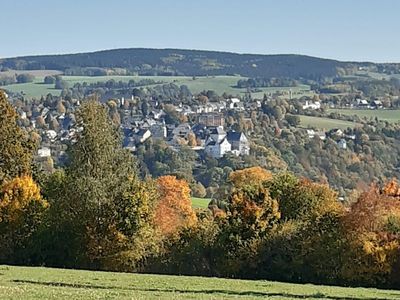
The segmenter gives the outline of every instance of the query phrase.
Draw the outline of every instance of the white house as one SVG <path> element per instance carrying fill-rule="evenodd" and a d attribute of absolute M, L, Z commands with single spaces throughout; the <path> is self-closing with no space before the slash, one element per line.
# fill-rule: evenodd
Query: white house
<path fill-rule="evenodd" d="M 221 158 L 227 153 L 231 152 L 231 145 L 226 138 L 224 138 L 219 142 L 217 142 L 211 138 L 208 138 L 210 139 L 206 142 L 205 151 L 206 153 L 215 158 Z"/>
<path fill-rule="evenodd" d="M 38 152 L 38 156 L 42 158 L 49 157 L 51 156 L 51 152 L 50 148 L 46 147 L 43 147 L 39 149 Z"/>
<path fill-rule="evenodd" d="M 363 99 L 357 99 L 357 103 L 358 107 L 369 108 L 369 102 L 367 100 Z"/>
<path fill-rule="evenodd" d="M 250 144 L 247 138 L 244 133 L 232 131 L 229 131 L 226 137 L 228 141 L 231 145 L 231 149 L 234 154 L 238 156 L 241 155 L 249 155 L 250 151 Z"/>
<path fill-rule="evenodd" d="M 313 102 L 314 103 L 309 103 L 307 100 L 304 106 L 303 104 L 303 109 L 309 109 L 316 110 L 321 108 L 321 105 L 319 101 Z"/>
<path fill-rule="evenodd" d="M 345 139 L 341 139 L 341 141 L 340 139 L 338 143 L 337 143 L 340 149 L 347 149 L 347 143 Z"/>
<path fill-rule="evenodd" d="M 320 138 L 321 140 L 325 140 L 326 139 L 326 135 L 325 132 L 321 131 L 316 131 L 312 129 L 307 129 L 307 134 L 310 139 L 314 138 L 316 136 Z"/>
<path fill-rule="evenodd" d="M 46 136 L 52 141 L 54 141 L 55 140 L 57 136 L 57 132 L 53 130 L 47 130 L 46 132 Z"/>

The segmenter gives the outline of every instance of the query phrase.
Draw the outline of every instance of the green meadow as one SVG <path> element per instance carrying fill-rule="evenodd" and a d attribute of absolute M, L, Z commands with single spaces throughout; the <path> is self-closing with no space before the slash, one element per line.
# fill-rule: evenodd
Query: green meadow
<path fill-rule="evenodd" d="M 349 128 L 347 127 L 353 128 L 358 123 L 340 120 L 321 117 L 317 117 L 301 115 L 300 118 L 300 126 L 304 128 L 312 128 L 314 127 L 320 129 L 324 129 L 328 130 L 336 128 L 345 129 Z"/>
<path fill-rule="evenodd" d="M 375 119 L 376 117 L 380 120 L 391 122 L 399 122 L 400 120 L 400 110 L 378 109 L 379 110 L 361 109 L 329 109 L 328 113 L 329 112 L 333 112 L 341 114 L 346 115 L 354 116 L 355 115 L 361 118 L 365 118 L 369 119 L 371 118 Z"/>
<path fill-rule="evenodd" d="M 209 203 L 210 203 L 211 199 L 212 198 L 203 198 L 193 197 L 191 198 L 192 202 L 192 207 L 195 208 L 203 208 L 203 209 L 207 208 Z"/>

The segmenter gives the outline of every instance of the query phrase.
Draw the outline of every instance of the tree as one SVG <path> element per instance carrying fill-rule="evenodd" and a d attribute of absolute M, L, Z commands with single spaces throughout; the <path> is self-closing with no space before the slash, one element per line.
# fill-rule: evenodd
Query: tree
<path fill-rule="evenodd" d="M 337 199 L 337 193 L 329 188 L 329 186 L 322 184 L 314 183 L 307 179 L 300 180 L 290 173 L 284 173 L 274 176 L 273 180 L 266 182 L 265 186 L 269 189 L 272 198 L 277 199 L 282 215 L 282 219 L 287 220 L 310 220 L 322 215 L 326 212 L 341 210 L 341 206 Z"/>
<path fill-rule="evenodd" d="M 144 261 L 146 257 L 157 254 L 161 237 L 154 227 L 154 216 L 155 200 L 157 197 L 157 192 L 156 187 L 153 181 L 148 181 L 142 182 L 136 178 L 132 177 L 128 179 L 129 187 L 121 196 L 114 199 L 108 204 L 108 208 L 102 213 L 103 222 L 93 222 L 93 224 L 88 226 L 88 254 L 91 260 L 98 262 L 102 269 L 117 271 L 136 271 L 141 270 Z"/>
<path fill-rule="evenodd" d="M 286 121 L 290 124 L 289 125 L 296 127 L 296 126 L 300 125 L 301 120 L 299 116 L 297 115 L 292 115 L 289 114 L 285 115 L 285 117 Z"/>
<path fill-rule="evenodd" d="M 33 156 L 36 146 L 34 142 L 30 138 L 26 132 L 17 125 L 17 114 L 9 102 L 8 102 L 4 93 L 0 90 L 0 184 L 5 180 L 9 180 L 21 176 L 31 174 L 31 165 Z"/>
<path fill-rule="evenodd" d="M 272 173 L 260 167 L 250 167 L 252 168 L 248 168 L 240 170 L 235 171 L 231 173 L 230 173 L 229 177 L 230 183 L 231 181 L 234 186 L 234 187 L 239 188 L 243 187 L 246 185 L 259 185 L 263 183 L 268 180 L 272 179 Z"/>
<path fill-rule="evenodd" d="M 187 140 L 188 138 L 188 144 L 190 147 L 194 147 L 197 146 L 197 142 L 195 134 L 192 132 L 191 131 L 188 135 Z"/>
<path fill-rule="evenodd" d="M 63 80 L 61 76 L 56 76 L 55 85 L 55 89 L 62 89 L 60 90 L 68 89 L 69 86 L 67 81 Z"/>
<path fill-rule="evenodd" d="M 57 79 L 53 76 L 45 76 L 44 80 L 44 84 L 55 84 L 56 80 Z"/>
<path fill-rule="evenodd" d="M 347 243 L 346 254 L 342 269 L 342 276 L 345 281 L 352 284 L 375 285 L 373 286 L 392 287 L 399 285 L 399 257 L 400 245 L 399 241 L 400 235 L 400 205 L 397 194 L 398 188 L 393 181 L 385 185 L 381 193 L 376 186 L 371 186 L 369 190 L 360 195 L 356 202 L 352 204 L 350 210 L 346 215 L 343 221 Z"/>
<path fill-rule="evenodd" d="M 60 129 L 60 126 L 56 118 L 53 118 L 49 123 L 49 129 L 57 131 Z"/>
<path fill-rule="evenodd" d="M 243 188 L 235 190 L 227 199 L 228 207 L 226 215 L 219 218 L 219 222 L 221 231 L 217 239 L 218 251 L 222 255 L 218 268 L 223 275 L 230 276 L 245 275 L 245 272 L 252 272 L 256 267 L 256 258 L 258 254 L 259 247 L 270 231 L 277 225 L 280 218 L 280 214 L 278 202 L 270 197 L 269 192 L 265 187 L 256 184 L 253 186 L 246 186 Z"/>
<path fill-rule="evenodd" d="M 57 106 L 56 108 L 58 113 L 60 114 L 64 114 L 66 113 L 66 109 L 62 101 L 61 100 L 57 102 Z"/>
<path fill-rule="evenodd" d="M 199 95 L 198 100 L 200 103 L 200 104 L 204 105 L 207 104 L 208 101 L 208 97 L 205 95 Z"/>
<path fill-rule="evenodd" d="M 38 116 L 36 119 L 36 126 L 39 128 L 45 128 L 46 124 L 45 119 L 44 120 L 43 116 L 39 115 L 41 116 Z"/>
<path fill-rule="evenodd" d="M 3 263 L 21 263 L 20 259 L 24 259 L 19 254 L 25 250 L 32 235 L 37 231 L 39 226 L 43 220 L 44 213 L 48 207 L 48 203 L 42 198 L 39 188 L 30 176 L 23 176 L 4 182 L 0 189 L 0 261 Z"/>
<path fill-rule="evenodd" d="M 16 76 L 17 83 L 26 83 L 33 82 L 33 81 L 35 78 L 36 77 L 31 74 L 20 74 Z"/>
<path fill-rule="evenodd" d="M 147 102 L 148 101 L 143 101 L 141 105 L 141 110 L 144 117 L 146 117 L 148 115 L 149 111 L 149 106 Z"/>
<path fill-rule="evenodd" d="M 77 127 L 83 129 L 77 132 L 76 141 L 68 150 L 69 160 L 64 179 L 60 181 L 61 187 L 52 189 L 52 194 L 61 198 L 52 200 L 54 202 L 52 234 L 57 239 L 57 236 L 65 236 L 69 239 L 57 240 L 57 249 L 65 249 L 62 263 L 72 266 L 85 266 L 92 268 L 113 269 L 117 259 L 123 252 L 132 254 L 139 237 L 143 223 L 134 221 L 142 216 L 147 228 L 150 223 L 149 218 L 143 215 L 143 210 L 155 197 L 151 196 L 151 189 L 146 185 L 142 185 L 137 177 L 135 164 L 130 153 L 123 149 L 118 129 L 114 127 L 105 107 L 95 100 L 89 100 L 83 104 L 77 112 Z M 133 258 L 125 261 L 127 265 L 133 266 Z M 125 222 L 131 224 L 131 229 L 127 230 Z M 139 251 L 136 256 L 131 256 L 139 259 Z M 131 215 L 125 215 L 129 210 Z"/>
<path fill-rule="evenodd" d="M 155 217 L 155 221 L 162 234 L 167 236 L 175 233 L 182 228 L 193 226 L 196 223 L 197 219 L 192 207 L 190 196 L 190 189 L 186 181 L 177 179 L 175 176 L 161 176 L 157 181 L 159 196 L 159 202 L 156 208 Z"/>
<path fill-rule="evenodd" d="M 194 197 L 205 198 L 207 193 L 205 187 L 199 182 L 195 183 L 191 186 L 192 194 Z"/>

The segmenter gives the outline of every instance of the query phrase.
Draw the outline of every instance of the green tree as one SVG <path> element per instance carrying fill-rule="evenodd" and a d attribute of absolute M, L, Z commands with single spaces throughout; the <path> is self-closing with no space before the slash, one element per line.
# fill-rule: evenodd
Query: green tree
<path fill-rule="evenodd" d="M 17 83 L 26 83 L 33 82 L 33 81 L 35 78 L 36 77 L 31 74 L 20 74 L 16 76 Z"/>
<path fill-rule="evenodd" d="M 45 76 L 44 80 L 44 84 L 55 84 L 56 78 L 53 76 Z"/>
<path fill-rule="evenodd" d="M 140 251 L 128 251 L 137 246 L 138 240 L 142 235 L 144 227 L 148 228 L 151 223 L 151 202 L 155 200 L 154 191 L 147 183 L 143 183 L 137 178 L 134 160 L 130 153 L 122 148 L 121 139 L 118 130 L 112 123 L 106 107 L 93 99 L 84 103 L 77 113 L 77 128 L 81 129 L 77 132 L 76 141 L 69 149 L 69 162 L 65 174 L 65 179 L 61 180 L 61 187 L 49 189 L 60 199 L 54 200 L 53 222 L 58 224 L 54 227 L 59 231 L 56 235 L 67 236 L 69 240 L 58 240 L 60 249 L 68 249 L 64 258 L 68 264 L 74 266 L 107 269 L 115 269 L 117 265 L 121 265 L 121 260 L 116 258 L 121 257 L 122 253 L 129 254 L 131 258 L 126 260 L 124 264 L 134 264 L 132 256 L 138 259 Z M 144 241 L 151 240 L 148 235 Z M 143 217 L 144 224 L 138 219 Z"/>
<path fill-rule="evenodd" d="M 261 244 L 268 234 L 278 223 L 280 219 L 280 215 L 278 202 L 270 197 L 269 191 L 264 186 L 246 186 L 240 189 L 236 189 L 228 198 L 228 206 L 226 216 L 219 217 L 221 231 L 218 237 L 217 244 L 218 251 L 221 255 L 218 268 L 221 273 L 227 276 L 248 276 L 257 268 L 256 259 Z"/>

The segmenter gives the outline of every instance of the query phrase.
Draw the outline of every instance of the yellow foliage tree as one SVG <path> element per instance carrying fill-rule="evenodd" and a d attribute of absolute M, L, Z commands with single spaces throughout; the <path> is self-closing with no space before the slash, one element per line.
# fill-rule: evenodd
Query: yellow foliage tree
<path fill-rule="evenodd" d="M 236 188 L 238 188 L 247 185 L 259 185 L 266 181 L 271 179 L 272 177 L 272 173 L 260 167 L 250 167 L 252 168 L 247 168 L 245 169 L 232 172 L 229 176 L 229 179 Z"/>
<path fill-rule="evenodd" d="M 0 191 L 0 261 L 13 262 L 14 260 L 13 254 L 21 248 L 38 228 L 42 220 L 43 214 L 48 207 L 48 203 L 41 197 L 40 189 L 30 176 L 22 176 L 11 180 L 3 184 Z"/>

